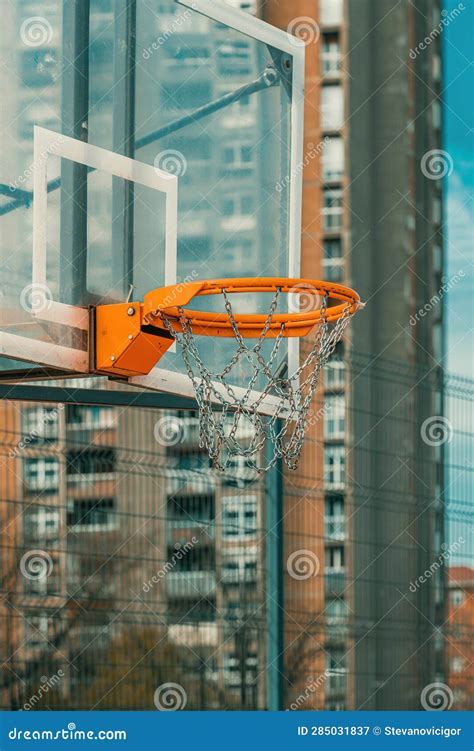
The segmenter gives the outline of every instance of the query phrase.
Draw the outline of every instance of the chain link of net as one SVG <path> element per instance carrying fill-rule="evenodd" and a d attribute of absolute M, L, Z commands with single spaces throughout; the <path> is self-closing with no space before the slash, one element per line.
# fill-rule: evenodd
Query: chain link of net
<path fill-rule="evenodd" d="M 277 307 L 281 290 L 277 289 L 260 334 L 254 344 L 248 345 L 240 333 L 227 292 L 222 290 L 226 312 L 238 347 L 222 371 L 213 373 L 200 355 L 190 322 L 181 308 L 179 319 L 172 318 L 161 312 L 159 316 L 176 341 L 194 389 L 199 412 L 200 446 L 207 450 L 215 468 L 225 471 L 234 467 L 236 457 L 243 457 L 248 468 L 261 472 L 269 471 L 281 458 L 292 471 L 298 467 L 310 415 L 311 403 L 317 388 L 321 372 L 342 336 L 351 316 L 350 304 L 336 323 L 329 323 L 326 318 L 328 298 L 324 295 L 321 306 L 321 322 L 316 325 L 316 331 L 309 352 L 294 373 L 285 378 L 272 370 L 283 340 L 284 323 L 274 339 L 266 339 Z M 235 389 L 225 380 L 244 357 L 252 371 L 246 388 Z M 271 416 L 261 414 L 260 407 L 268 402 L 272 405 Z M 274 341 L 269 355 L 262 355 L 263 343 Z M 261 375 L 266 379 L 263 386 L 258 382 Z M 239 427 L 245 438 L 239 439 Z M 179 320 L 180 332 L 175 325 Z"/>

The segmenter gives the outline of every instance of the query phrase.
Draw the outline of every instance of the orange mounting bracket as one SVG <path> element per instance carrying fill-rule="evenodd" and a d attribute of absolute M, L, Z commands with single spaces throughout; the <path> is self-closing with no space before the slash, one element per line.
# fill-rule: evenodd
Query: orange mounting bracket
<path fill-rule="evenodd" d="M 95 312 L 95 357 L 94 368 L 95 372 L 124 377 L 129 377 L 148 374 L 173 343 L 174 339 L 167 329 L 149 325 L 143 320 L 143 304 L 134 302 L 96 306 Z"/>

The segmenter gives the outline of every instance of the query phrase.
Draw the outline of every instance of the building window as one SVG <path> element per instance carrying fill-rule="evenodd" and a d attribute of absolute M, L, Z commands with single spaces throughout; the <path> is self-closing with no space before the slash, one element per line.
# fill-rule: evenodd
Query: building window
<path fill-rule="evenodd" d="M 325 385 L 326 389 L 336 389 L 343 388 L 345 384 L 345 365 L 342 360 L 334 359 L 328 362 L 325 369 Z"/>
<path fill-rule="evenodd" d="M 321 53 L 321 65 L 322 75 L 325 77 L 329 77 L 338 76 L 341 70 L 341 48 L 338 34 L 324 34 L 322 38 Z"/>
<path fill-rule="evenodd" d="M 219 250 L 220 258 L 223 264 L 230 276 L 234 274 L 242 277 L 247 270 L 249 276 L 253 276 L 258 269 L 258 260 L 254 250 L 254 242 L 248 238 L 240 238 L 236 237 L 225 241 Z"/>
<path fill-rule="evenodd" d="M 41 441 L 55 441 L 58 437 L 58 419 L 59 413 L 57 408 L 37 407 L 25 409 L 22 414 L 23 426 L 23 431 L 28 434 L 26 440 L 29 444 Z"/>
<path fill-rule="evenodd" d="M 324 420 L 324 437 L 328 439 L 343 439 L 345 430 L 345 402 L 344 395 L 328 395 L 326 398 L 326 404 Z"/>
<path fill-rule="evenodd" d="M 321 117 L 322 129 L 330 131 L 342 129 L 344 116 L 344 109 L 343 90 L 341 85 L 331 85 L 329 86 L 323 86 L 321 92 Z"/>
<path fill-rule="evenodd" d="M 434 358 L 439 362 L 442 360 L 443 354 L 443 334 L 442 325 L 439 321 L 433 324 L 432 331 L 433 353 Z"/>
<path fill-rule="evenodd" d="M 464 594 L 462 590 L 460 589 L 454 589 L 451 593 L 451 601 L 452 605 L 458 607 L 462 605 L 464 601 Z"/>
<path fill-rule="evenodd" d="M 346 679 L 347 671 L 345 658 L 345 654 L 343 650 L 336 650 L 329 652 L 326 656 L 327 684 L 327 691 L 329 695 L 344 693 L 346 689 Z"/>
<path fill-rule="evenodd" d="M 222 539 L 229 540 L 248 539 L 256 536 L 257 530 L 257 495 L 241 496 L 235 496 L 222 497 Z"/>
<path fill-rule="evenodd" d="M 225 40 L 217 49 L 217 61 L 219 73 L 225 75 L 240 76 L 252 73 L 252 62 L 251 55 L 252 51 L 250 43 L 246 41 L 234 40 Z"/>
<path fill-rule="evenodd" d="M 332 239 L 325 239 L 323 249 L 324 247 L 323 266 L 324 278 L 328 281 L 341 282 L 343 278 L 343 273 L 344 261 L 342 253 L 342 242 L 340 238 L 336 238 Z"/>
<path fill-rule="evenodd" d="M 106 428 L 115 426 L 117 422 L 117 415 L 113 407 L 72 405 L 67 405 L 67 426 L 70 427 L 87 429 L 94 428 Z"/>
<path fill-rule="evenodd" d="M 168 498 L 168 520 L 174 527 L 178 526 L 182 528 L 190 528 L 198 524 L 213 524 L 215 521 L 215 499 L 213 494 L 201 495 L 192 493 L 192 495 L 177 496 L 172 496 Z"/>
<path fill-rule="evenodd" d="M 48 568 L 48 573 L 42 576 L 36 576 L 32 578 L 23 578 L 23 590 L 25 594 L 32 595 L 54 595 L 60 593 L 60 570 L 57 559 L 55 560 L 50 571 Z"/>
<path fill-rule="evenodd" d="M 435 274 L 441 274 L 443 269 L 443 255 L 441 246 L 436 243 L 433 247 L 433 270 Z"/>
<path fill-rule="evenodd" d="M 234 171 L 238 175 L 242 176 L 249 175 L 254 166 L 254 157 L 252 148 L 250 145 L 240 144 L 233 144 L 235 145 L 226 146 L 223 151 L 222 158 L 223 166 L 221 172 Z"/>
<path fill-rule="evenodd" d="M 327 539 L 334 540 L 345 540 L 345 526 L 344 503 L 343 497 L 336 496 L 332 498 L 330 497 L 325 500 L 325 535 Z"/>
<path fill-rule="evenodd" d="M 49 639 L 51 623 L 51 618 L 45 614 L 39 614 L 27 613 L 24 618 L 25 641 L 26 647 L 31 649 L 40 648 L 44 650 L 52 646 Z"/>
<path fill-rule="evenodd" d="M 55 84 L 59 69 L 59 64 L 56 51 L 53 49 L 35 49 L 31 50 L 23 51 L 21 57 L 21 73 L 23 84 L 30 89 Z"/>
<path fill-rule="evenodd" d="M 324 478 L 326 487 L 331 488 L 343 488 L 345 479 L 345 450 L 344 446 L 326 446 L 324 449 Z"/>
<path fill-rule="evenodd" d="M 330 547 L 326 548 L 325 553 L 325 569 L 326 573 L 337 573 L 344 572 L 344 546 L 336 547 Z"/>
<path fill-rule="evenodd" d="M 54 491 L 58 489 L 59 479 L 59 464 L 56 459 L 48 457 L 43 457 L 39 458 L 30 458 L 25 460 L 24 465 L 24 478 L 29 490 L 38 491 L 36 490 Z"/>
<path fill-rule="evenodd" d="M 38 102 L 31 104 L 25 112 L 23 117 L 19 123 L 18 130 L 18 134 L 22 139 L 29 140 L 33 140 L 34 128 L 35 125 L 39 125 L 45 128 L 56 130 L 60 130 L 61 126 L 60 120 L 53 108 L 45 102 L 43 98 L 41 104 Z"/>
<path fill-rule="evenodd" d="M 236 195 L 226 197 L 222 203 L 222 214 L 227 217 L 232 216 L 252 215 L 255 209 L 255 204 L 253 196 L 246 194 L 234 194 Z"/>
<path fill-rule="evenodd" d="M 211 101 L 212 95 L 211 85 L 207 82 L 202 82 L 194 80 L 192 83 L 184 83 L 179 86 L 173 85 L 163 86 L 162 91 L 162 104 L 165 109 L 172 110 L 182 110 L 191 111 Z"/>
<path fill-rule="evenodd" d="M 441 60 L 440 56 L 436 53 L 434 53 L 431 58 L 432 62 L 432 74 L 434 82 L 438 83 L 441 79 Z"/>
<path fill-rule="evenodd" d="M 327 602 L 325 607 L 326 621 L 328 625 L 342 625 L 346 621 L 348 609 L 345 601 L 338 598 Z"/>
<path fill-rule="evenodd" d="M 115 525 L 115 515 L 114 510 L 115 506 L 113 497 L 104 499 L 83 499 L 70 501 L 67 514 L 67 522 L 69 526 L 74 526 L 78 532 L 83 529 L 89 531 L 92 529 L 112 529 Z"/>
<path fill-rule="evenodd" d="M 209 48 L 203 45 L 187 45 L 170 46 L 172 45 L 163 45 L 163 52 L 166 56 L 167 59 L 173 63 L 179 63 L 179 65 L 201 65 L 206 64 L 211 56 L 211 52 Z"/>
<path fill-rule="evenodd" d="M 116 468 L 116 452 L 112 449 L 104 448 L 96 450 L 87 450 L 69 451 L 67 458 L 67 471 L 68 479 L 75 477 L 81 478 L 85 475 L 106 474 L 110 474 L 114 472 Z"/>
<path fill-rule="evenodd" d="M 339 180 L 343 177 L 344 171 L 344 143 L 342 137 L 336 136 L 326 140 L 322 153 L 322 177 L 325 182 Z"/>
<path fill-rule="evenodd" d="M 342 190 L 338 189 L 326 189 L 323 193 L 323 229 L 328 232 L 342 230 L 343 215 Z"/>
<path fill-rule="evenodd" d="M 434 223 L 440 225 L 442 221 L 442 212 L 441 201 L 439 197 L 434 197 L 432 205 L 432 214 Z"/>
<path fill-rule="evenodd" d="M 222 564 L 222 582 L 226 583 L 255 582 L 257 577 L 257 549 L 254 547 L 246 548 L 233 548 L 231 553 L 224 553 Z"/>
<path fill-rule="evenodd" d="M 232 688 L 240 687 L 242 676 L 244 673 L 246 684 L 251 685 L 256 679 L 258 663 L 257 654 L 254 652 L 248 652 L 245 661 L 235 653 L 224 654 L 223 663 L 224 682 L 227 687 Z"/>
<path fill-rule="evenodd" d="M 337 26 L 341 24 L 343 19 L 343 0 L 320 0 L 319 6 L 320 12 L 320 21 L 322 25 L 331 26 Z"/>
<path fill-rule="evenodd" d="M 26 509 L 23 518 L 24 542 L 28 544 L 46 540 L 50 543 L 58 539 L 59 535 L 60 516 L 59 510 L 51 507 L 37 507 L 33 505 Z"/>
<path fill-rule="evenodd" d="M 441 104 L 437 99 L 432 102 L 432 117 L 433 127 L 436 129 L 440 129 L 442 124 L 442 117 Z"/>
<path fill-rule="evenodd" d="M 457 673 L 461 673 L 464 669 L 465 663 L 465 659 L 461 656 L 455 656 L 451 658 L 451 668 L 452 672 Z"/>

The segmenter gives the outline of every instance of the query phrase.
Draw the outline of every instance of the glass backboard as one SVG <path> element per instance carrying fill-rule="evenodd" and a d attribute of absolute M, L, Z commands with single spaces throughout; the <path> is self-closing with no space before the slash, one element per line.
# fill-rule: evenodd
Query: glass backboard
<path fill-rule="evenodd" d="M 1 226 L 0 378 L 87 375 L 90 370 L 90 305 L 142 300 L 148 290 L 174 282 L 227 277 L 299 276 L 303 110 L 304 43 L 231 4 L 206 0 L 112 3 L 108 0 L 91 0 L 89 9 L 58 1 L 44 7 L 33 2 L 5 5 L 9 30 L 2 44 L 11 45 L 9 70 L 3 71 L 6 100 L 4 109 L 0 216 Z M 171 349 L 159 363 L 151 379 L 130 379 L 137 386 L 187 394 L 189 389 L 180 355 Z M 201 338 L 202 356 L 222 368 L 232 354 L 233 340 Z M 235 312 L 267 313 L 269 302 L 266 295 L 244 295 L 235 300 Z M 292 370 L 298 365 L 297 340 L 286 340 L 280 367 Z M 194 306 L 219 311 L 223 301 L 209 297 Z M 245 385 L 246 372 L 235 372 L 235 386 Z M 106 389 L 108 378 L 99 381 Z"/>

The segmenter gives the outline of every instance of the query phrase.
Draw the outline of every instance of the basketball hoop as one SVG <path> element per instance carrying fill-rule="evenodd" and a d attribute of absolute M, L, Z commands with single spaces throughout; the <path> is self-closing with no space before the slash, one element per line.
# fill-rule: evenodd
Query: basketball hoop
<path fill-rule="evenodd" d="M 250 467 L 261 472 L 268 471 L 281 457 L 290 469 L 297 468 L 303 444 L 310 406 L 318 384 L 321 371 L 334 350 L 353 314 L 363 306 L 357 293 L 348 287 L 317 280 L 278 278 L 240 278 L 179 284 L 155 290 L 145 295 L 143 306 L 143 320 L 146 325 L 156 327 L 175 339 L 194 389 L 200 417 L 200 445 L 206 448 L 216 468 L 226 471 L 237 456 L 244 457 Z M 200 336 L 234 338 L 237 348 L 221 372 L 213 372 L 200 355 L 196 339 Z M 281 374 L 278 370 L 278 352 L 284 338 L 309 336 L 313 329 L 308 353 L 292 374 Z M 234 314 L 230 299 L 232 293 L 274 293 L 267 315 Z M 184 307 L 196 297 L 222 294 L 225 313 L 201 312 Z M 246 388 L 237 390 L 225 380 L 243 358 L 250 365 L 251 374 Z M 300 303 L 295 312 L 276 313 L 281 293 L 298 296 Z M 274 451 L 271 457 L 263 460 L 261 456 L 266 440 Z M 267 340 L 272 340 L 271 352 L 262 355 L 262 348 Z M 246 432 L 247 442 L 238 439 L 239 432 Z M 257 382 L 263 378 L 265 386 L 256 391 Z M 267 414 L 261 414 L 265 404 Z M 305 305 L 300 304 L 304 295 Z"/>

